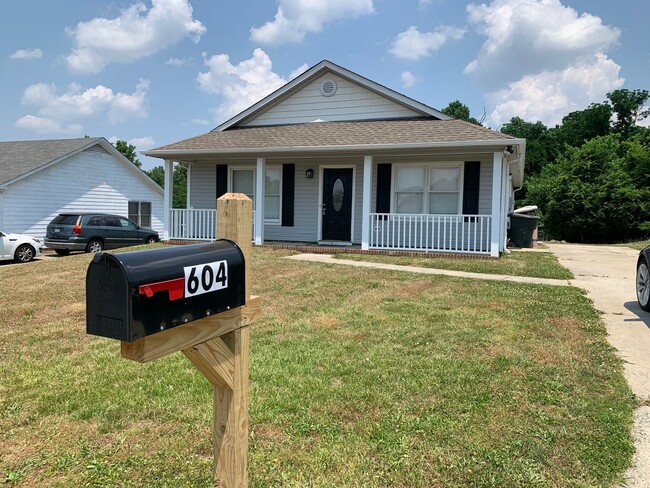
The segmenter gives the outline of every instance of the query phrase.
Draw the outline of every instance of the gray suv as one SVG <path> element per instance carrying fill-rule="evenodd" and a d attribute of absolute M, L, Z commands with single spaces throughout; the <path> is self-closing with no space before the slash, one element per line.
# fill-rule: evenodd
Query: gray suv
<path fill-rule="evenodd" d="M 159 235 L 154 229 L 139 226 L 127 218 L 117 215 L 90 213 L 64 213 L 57 216 L 48 225 L 45 240 L 45 246 L 53 250 L 60 255 L 66 255 L 73 251 L 98 252 L 104 249 L 116 248 L 147 243 L 159 242 Z"/>

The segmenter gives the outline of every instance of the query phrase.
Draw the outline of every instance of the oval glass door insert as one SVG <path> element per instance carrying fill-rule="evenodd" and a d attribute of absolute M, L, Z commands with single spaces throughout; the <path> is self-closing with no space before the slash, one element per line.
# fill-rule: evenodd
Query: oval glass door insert
<path fill-rule="evenodd" d="M 342 181 L 339 177 L 335 182 L 333 186 L 332 195 L 332 204 L 335 211 L 339 212 L 342 208 L 344 200 L 344 186 Z"/>

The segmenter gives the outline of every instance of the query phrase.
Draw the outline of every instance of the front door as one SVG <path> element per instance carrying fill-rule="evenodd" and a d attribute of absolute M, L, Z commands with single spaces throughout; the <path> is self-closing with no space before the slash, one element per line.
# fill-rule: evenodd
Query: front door
<path fill-rule="evenodd" d="M 352 192 L 353 172 L 353 168 L 346 168 L 340 169 L 324 169 L 323 186 L 322 221 L 322 240 L 329 241 L 351 241 L 352 207 Z"/>

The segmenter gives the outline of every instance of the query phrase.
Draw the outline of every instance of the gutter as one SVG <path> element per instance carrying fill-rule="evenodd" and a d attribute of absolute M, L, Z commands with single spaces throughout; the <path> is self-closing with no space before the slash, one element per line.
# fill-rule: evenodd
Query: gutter
<path fill-rule="evenodd" d="M 178 149 L 168 150 L 153 150 L 141 152 L 146 156 L 163 158 L 167 156 L 179 155 L 183 156 L 221 154 L 263 154 L 288 153 L 358 151 L 404 150 L 415 149 L 429 149 L 463 147 L 493 147 L 518 145 L 525 144 L 525 139 L 499 139 L 494 140 L 439 142 L 410 143 L 402 144 L 373 144 L 349 145 L 303 146 L 292 146 L 257 148 L 236 148 L 194 149 L 182 150 Z"/>

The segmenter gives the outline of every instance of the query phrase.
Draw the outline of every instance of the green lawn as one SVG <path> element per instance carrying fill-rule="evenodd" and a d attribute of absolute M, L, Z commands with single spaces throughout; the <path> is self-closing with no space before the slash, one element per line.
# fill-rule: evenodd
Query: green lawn
<path fill-rule="evenodd" d="M 336 258 L 404 265 L 479 273 L 512 275 L 557 279 L 574 279 L 573 273 L 560 265 L 556 257 L 550 253 L 528 252 L 519 252 L 515 251 L 501 256 L 499 259 L 486 259 L 443 257 L 419 257 L 342 253 L 334 255 Z"/>
<path fill-rule="evenodd" d="M 251 487 L 614 486 L 631 460 L 633 448 L 629 433 L 635 401 L 623 378 L 621 362 L 607 344 L 605 329 L 587 298 L 576 288 L 482 281 L 281 260 L 289 251 L 254 249 L 252 291 L 263 297 L 263 315 L 251 329 L 250 480 Z M 11 487 L 123 486 L 128 487 L 199 487 L 212 485 L 212 401 L 210 385 L 181 353 L 143 365 L 119 358 L 119 342 L 85 335 L 84 275 L 91 256 L 81 255 L 18 266 L 0 266 L 0 295 L 3 305 L 0 321 L 0 481 Z"/>
<path fill-rule="evenodd" d="M 645 241 L 641 241 L 631 242 L 624 244 L 623 243 L 624 246 L 639 250 L 643 249 L 648 246 L 650 246 L 650 241 L 646 240 Z"/>

